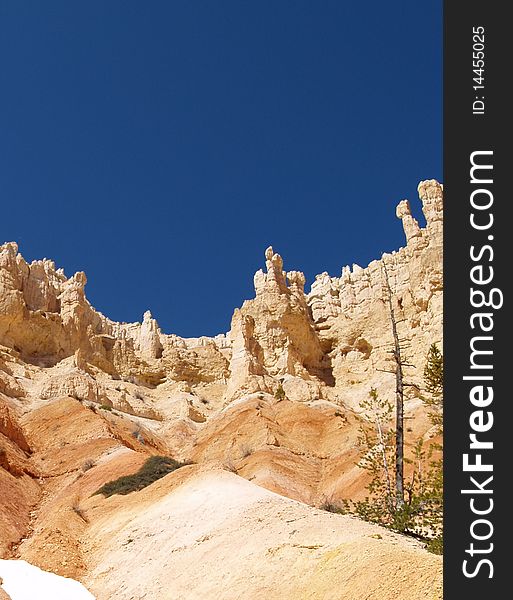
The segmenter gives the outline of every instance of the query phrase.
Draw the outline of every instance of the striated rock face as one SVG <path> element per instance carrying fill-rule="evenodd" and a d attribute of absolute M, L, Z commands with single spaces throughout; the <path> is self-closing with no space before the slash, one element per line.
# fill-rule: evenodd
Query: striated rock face
<path fill-rule="evenodd" d="M 0 401 L 0 434 L 4 436 L 18 446 L 18 448 L 25 452 L 30 452 L 30 447 L 19 424 L 13 414 L 12 410 L 7 405 Z"/>
<path fill-rule="evenodd" d="M 399 201 L 396 213 L 404 228 L 407 245 L 363 267 L 356 265 L 343 268 L 339 278 L 323 273 L 317 276 L 308 294 L 304 292 L 305 276 L 299 271 L 284 271 L 283 258 L 270 247 L 265 252 L 265 270 L 260 270 L 254 275 L 255 297 L 234 312 L 230 331 L 225 335 L 187 339 L 163 333 L 149 311 L 145 312 L 142 323 L 115 323 L 95 310 L 85 296 L 86 275 L 80 271 L 69 278 L 49 260 L 35 261 L 29 265 L 19 253 L 15 242 L 0 247 L 0 343 L 28 364 L 46 368 L 72 359 L 70 374 L 48 382 L 41 392 L 42 399 L 65 394 L 100 402 L 95 376 L 99 372 L 112 379 L 122 379 L 154 388 L 165 384 L 175 389 L 226 402 L 256 391 L 273 393 L 282 384 L 288 399 L 304 401 L 322 398 L 355 407 L 372 385 L 386 391 L 392 389 L 393 377 L 382 372 L 389 369 L 389 351 L 392 343 L 389 311 L 386 301 L 385 268 L 408 364 L 414 364 L 408 375 L 412 383 L 419 385 L 428 347 L 433 342 L 441 342 L 442 320 L 442 249 L 443 189 L 437 181 L 429 180 L 418 185 L 427 226 L 421 227 L 412 215 L 408 200 Z M 24 391 L 6 369 L 0 369 L 0 391 L 12 397 L 22 396 Z M 416 394 L 415 387 L 408 387 L 411 396 Z"/>

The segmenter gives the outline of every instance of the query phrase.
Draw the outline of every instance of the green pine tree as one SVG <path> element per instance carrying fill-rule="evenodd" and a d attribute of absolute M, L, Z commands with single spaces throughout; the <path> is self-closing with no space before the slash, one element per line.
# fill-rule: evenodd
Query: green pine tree
<path fill-rule="evenodd" d="M 443 458 L 430 462 L 430 467 L 423 496 L 424 509 L 424 525 L 432 534 L 427 546 L 430 551 L 439 554 L 443 554 Z M 430 416 L 432 423 L 436 426 L 438 434 L 443 436 L 443 391 L 444 369 L 443 355 L 436 344 L 432 344 L 428 352 L 424 372 L 424 378 L 425 386 L 428 396 L 423 398 L 425 404 L 431 409 Z M 442 444 L 432 446 L 432 451 L 436 450 L 443 451 Z"/>
<path fill-rule="evenodd" d="M 444 373 L 443 356 L 435 343 L 433 343 L 428 351 L 426 363 L 424 370 L 424 376 L 425 388 L 428 394 L 424 399 L 425 404 L 431 408 L 430 417 L 434 425 L 436 425 L 441 434 L 443 426 L 443 381 Z"/>

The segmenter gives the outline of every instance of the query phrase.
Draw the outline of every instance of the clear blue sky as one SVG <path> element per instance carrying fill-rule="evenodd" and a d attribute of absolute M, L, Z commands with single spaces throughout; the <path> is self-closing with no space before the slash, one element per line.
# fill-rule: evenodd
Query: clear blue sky
<path fill-rule="evenodd" d="M 284 256 L 286 269 L 304 270 L 309 285 L 322 270 L 338 276 L 343 265 L 356 262 L 362 265 L 403 244 L 403 231 L 395 215 L 396 202 L 407 196 L 418 213 L 417 181 L 442 176 L 441 102 L 442 1 L 214 0 L 86 0 L 1 0 L 0 5 L 0 242 L 16 240 L 25 259 L 51 257 L 69 276 L 79 269 L 88 273 L 87 295 L 95 307 L 114 320 L 138 321 L 149 307 L 165 332 L 191 336 L 227 331 L 234 308 L 253 295 L 252 274 L 263 265 L 265 248 L 270 244 Z"/>

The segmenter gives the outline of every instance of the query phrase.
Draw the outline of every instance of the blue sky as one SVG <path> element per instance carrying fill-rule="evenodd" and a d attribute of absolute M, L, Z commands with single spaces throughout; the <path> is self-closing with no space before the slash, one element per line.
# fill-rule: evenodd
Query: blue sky
<path fill-rule="evenodd" d="M 233 309 L 253 295 L 252 274 L 263 265 L 265 248 L 271 244 L 284 257 L 286 270 L 304 270 L 309 285 L 322 270 L 338 276 L 343 265 L 355 262 L 363 265 L 404 243 L 401 224 L 395 217 L 396 202 L 407 196 L 418 214 L 417 181 L 442 176 L 442 2 L 415 1 L 366 2 L 281 0 L 78 1 L 0 1 L 0 199 L 0 242 L 16 240 L 26 260 L 50 257 L 70 275 L 80 269 L 88 273 L 87 295 L 94 306 L 116 321 L 138 321 L 149 307 L 165 332 L 188 336 L 211 335 L 228 329 Z"/>

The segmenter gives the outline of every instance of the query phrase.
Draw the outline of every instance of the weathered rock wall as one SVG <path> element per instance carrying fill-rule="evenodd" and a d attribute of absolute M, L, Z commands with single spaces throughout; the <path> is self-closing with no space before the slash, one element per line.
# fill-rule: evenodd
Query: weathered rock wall
<path fill-rule="evenodd" d="M 422 385 L 422 373 L 428 349 L 432 342 L 440 344 L 442 340 L 443 290 L 442 252 L 443 200 L 443 188 L 438 182 L 431 180 L 418 185 L 427 227 L 421 228 L 411 214 L 409 204 L 405 199 L 397 206 L 397 215 L 402 221 L 406 237 L 406 246 L 372 262 L 365 268 L 355 265 L 343 268 L 341 277 L 330 277 L 326 272 L 317 277 L 307 297 L 319 338 L 331 362 L 337 397 L 352 404 L 368 393 L 369 386 L 391 389 L 394 377 L 381 371 L 392 368 L 390 351 L 393 346 L 390 310 L 388 304 L 388 279 L 395 318 L 397 322 L 405 361 L 413 366 L 405 369 L 407 377 L 414 386 L 408 388 L 408 395 L 417 395 Z"/>
<path fill-rule="evenodd" d="M 234 311 L 230 332 L 213 337 L 187 338 L 164 334 L 148 310 L 140 323 L 116 323 L 92 308 L 85 295 L 86 275 L 80 271 L 69 278 L 51 261 L 45 259 L 28 264 L 19 253 L 15 242 L 0 246 L 0 344 L 16 352 L 21 360 L 43 367 L 71 359 L 73 368 L 93 376 L 97 369 L 115 379 L 132 380 L 143 385 L 182 384 L 187 392 L 201 391 L 229 401 L 255 391 L 274 392 L 280 384 L 291 400 L 311 400 L 319 397 L 355 406 L 373 385 L 387 392 L 392 389 L 393 377 L 388 374 L 392 341 L 387 294 L 390 292 L 407 363 L 414 365 L 406 373 L 414 385 L 407 390 L 412 397 L 419 394 L 426 353 L 432 342 L 442 342 L 442 185 L 431 179 L 418 185 L 427 225 L 422 228 L 412 215 L 408 201 L 402 200 L 396 209 L 406 235 L 406 246 L 373 262 L 366 267 L 344 267 L 340 277 L 319 274 L 307 295 L 304 290 L 305 276 L 299 271 L 284 271 L 282 258 L 271 247 L 266 250 L 266 271 L 260 270 L 254 276 L 255 297 Z M 14 396 L 16 384 L 6 373 L 2 380 L 2 388 Z"/>

